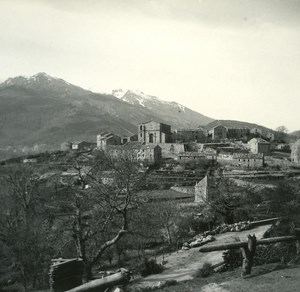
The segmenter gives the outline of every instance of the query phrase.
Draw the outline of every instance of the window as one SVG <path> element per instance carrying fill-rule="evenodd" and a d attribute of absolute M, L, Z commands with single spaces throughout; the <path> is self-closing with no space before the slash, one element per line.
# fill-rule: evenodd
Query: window
<path fill-rule="evenodd" d="M 153 134 L 149 134 L 149 143 L 153 143 Z"/>

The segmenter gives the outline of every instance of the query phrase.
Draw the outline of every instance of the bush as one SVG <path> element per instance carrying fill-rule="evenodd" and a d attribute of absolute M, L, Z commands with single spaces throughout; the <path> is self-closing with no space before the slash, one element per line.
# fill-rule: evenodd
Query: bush
<path fill-rule="evenodd" d="M 202 267 L 197 270 L 194 277 L 197 278 L 204 278 L 209 276 L 213 274 L 214 272 L 213 268 L 211 263 L 205 262 Z"/>
<path fill-rule="evenodd" d="M 141 276 L 145 277 L 152 274 L 158 274 L 162 272 L 163 271 L 163 267 L 162 265 L 157 263 L 156 260 L 153 259 L 149 260 L 146 258 L 145 257 L 143 267 L 140 273 L 141 275 Z"/>

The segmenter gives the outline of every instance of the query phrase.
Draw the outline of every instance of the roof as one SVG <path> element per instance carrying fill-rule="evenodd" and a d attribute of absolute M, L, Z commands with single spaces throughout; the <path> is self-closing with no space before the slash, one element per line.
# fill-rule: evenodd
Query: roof
<path fill-rule="evenodd" d="M 247 143 L 253 143 L 254 142 L 264 144 L 271 144 L 269 142 L 261 138 L 253 138 Z"/>
<path fill-rule="evenodd" d="M 202 128 L 185 128 L 181 129 L 177 129 L 177 132 L 184 131 L 206 131 Z"/>
<path fill-rule="evenodd" d="M 102 132 L 97 136 L 100 136 L 100 140 L 106 140 L 115 136 L 117 135 L 110 133 L 106 132 Z"/>
<path fill-rule="evenodd" d="M 196 156 L 201 157 L 205 157 L 207 156 L 203 153 L 197 152 L 182 152 L 177 155 L 179 156 Z"/>
<path fill-rule="evenodd" d="M 264 156 L 263 153 L 254 154 L 252 153 L 234 153 L 233 156 L 234 159 L 263 159 Z"/>
<path fill-rule="evenodd" d="M 133 142 L 129 142 L 123 145 L 109 145 L 108 148 L 112 150 L 131 150 L 148 149 L 153 149 L 157 147 L 162 148 L 158 145 L 156 144 L 142 144 L 142 142 L 132 143 Z"/>

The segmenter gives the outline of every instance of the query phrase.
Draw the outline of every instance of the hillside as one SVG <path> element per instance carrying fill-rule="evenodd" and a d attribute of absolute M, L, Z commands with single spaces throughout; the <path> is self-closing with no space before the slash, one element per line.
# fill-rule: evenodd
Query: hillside
<path fill-rule="evenodd" d="M 159 111 L 157 107 L 150 107 L 129 103 L 109 94 L 101 94 L 92 92 L 71 84 L 61 79 L 49 76 L 45 73 L 39 73 L 30 77 L 20 77 L 10 78 L 0 85 L 0 150 L 8 147 L 29 146 L 45 144 L 47 149 L 54 149 L 59 147 L 60 143 L 67 140 L 82 140 L 95 141 L 95 136 L 102 131 L 110 131 L 120 135 L 130 135 L 137 132 L 137 124 L 152 119 L 169 124 L 174 128 L 183 127 L 194 127 L 203 121 L 208 123 L 213 120 L 184 107 L 184 112 L 180 113 L 179 108 L 170 103 L 165 103 L 163 109 Z"/>
<path fill-rule="evenodd" d="M 300 130 L 296 131 L 293 132 L 289 134 L 298 138 L 300 138 Z"/>

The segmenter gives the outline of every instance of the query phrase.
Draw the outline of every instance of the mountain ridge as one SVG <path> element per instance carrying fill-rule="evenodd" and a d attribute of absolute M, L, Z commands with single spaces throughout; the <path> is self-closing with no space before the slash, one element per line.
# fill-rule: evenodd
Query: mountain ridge
<path fill-rule="evenodd" d="M 32 146 L 36 144 L 46 144 L 49 149 L 57 149 L 62 141 L 78 141 L 82 140 L 95 141 L 97 134 L 102 131 L 109 131 L 119 135 L 128 135 L 137 134 L 137 125 L 150 119 L 169 124 L 174 128 L 185 127 L 195 127 L 200 124 L 203 117 L 208 122 L 213 120 L 189 109 L 187 114 L 179 115 L 177 108 L 164 104 L 164 111 L 155 110 L 136 104 L 131 104 L 116 97 L 111 94 L 95 93 L 72 84 L 59 78 L 53 77 L 45 73 L 39 73 L 29 77 L 20 76 L 9 78 L 0 84 L 0 148 L 23 145 Z"/>
<path fill-rule="evenodd" d="M 95 141 L 97 133 L 107 131 L 123 136 L 135 135 L 138 130 L 138 124 L 146 121 L 153 120 L 171 125 L 172 129 L 187 128 L 196 128 L 200 126 L 204 126 L 217 121 L 176 102 L 164 101 L 157 97 L 133 90 L 122 91 L 116 89 L 112 94 L 96 93 L 72 84 L 60 78 L 53 77 L 45 73 L 39 73 L 28 77 L 20 76 L 9 78 L 0 84 L 0 156 L 2 150 L 24 146 L 45 145 L 47 150 L 58 149 L 61 143 L 65 141 Z M 230 120 L 218 120 L 238 126 L 248 126 L 262 128 L 267 132 L 274 131 L 263 126 L 252 123 Z"/>

